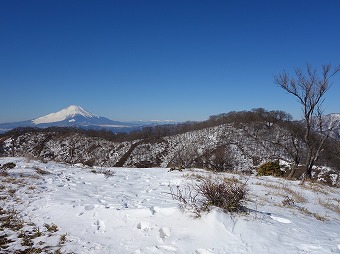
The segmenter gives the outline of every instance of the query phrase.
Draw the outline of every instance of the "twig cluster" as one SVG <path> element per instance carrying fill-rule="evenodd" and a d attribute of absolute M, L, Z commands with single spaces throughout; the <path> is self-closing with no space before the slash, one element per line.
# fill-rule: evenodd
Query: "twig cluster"
<path fill-rule="evenodd" d="M 203 177 L 197 181 L 182 187 L 176 185 L 176 189 L 170 186 L 170 193 L 173 199 L 179 201 L 179 207 L 183 210 L 187 210 L 193 213 L 196 217 L 200 217 L 202 212 L 209 211 L 212 206 L 222 208 L 226 212 L 238 212 L 245 211 L 244 204 L 248 193 L 248 189 L 246 184 L 234 178 L 209 178 Z"/>

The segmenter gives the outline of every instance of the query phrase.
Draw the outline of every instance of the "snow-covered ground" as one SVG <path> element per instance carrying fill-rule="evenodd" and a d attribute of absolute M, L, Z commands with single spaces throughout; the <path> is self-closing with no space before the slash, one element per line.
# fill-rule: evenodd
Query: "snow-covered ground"
<path fill-rule="evenodd" d="M 45 252 L 59 250 L 64 253 L 217 253 L 340 253 L 340 190 L 312 183 L 300 185 L 298 181 L 294 182 L 276 178 L 221 174 L 221 176 L 233 176 L 247 182 L 249 189 L 249 200 L 246 205 L 249 210 L 249 214 L 227 214 L 216 208 L 197 219 L 179 209 L 178 204 L 169 194 L 171 186 L 182 186 L 191 180 L 187 175 L 194 174 L 206 175 L 211 173 L 199 169 L 169 172 L 164 168 L 137 169 L 133 168 L 88 168 L 78 165 L 73 166 L 49 162 L 28 161 L 23 158 L 0 158 L 0 165 L 13 161 L 17 167 L 7 170 L 9 175 L 0 177 L 0 207 L 7 211 L 17 210 L 25 225 L 19 232 L 34 226 L 34 230 L 41 232 L 33 241 L 33 246 L 45 248 Z M 19 233 L 3 226 L 0 238 L 10 239 L 7 248 L 0 246 L 0 253 L 10 253 L 27 248 L 22 243 Z M 114 171 L 112 176 L 99 172 Z M 56 226 L 56 230 L 51 230 L 51 225 Z"/>

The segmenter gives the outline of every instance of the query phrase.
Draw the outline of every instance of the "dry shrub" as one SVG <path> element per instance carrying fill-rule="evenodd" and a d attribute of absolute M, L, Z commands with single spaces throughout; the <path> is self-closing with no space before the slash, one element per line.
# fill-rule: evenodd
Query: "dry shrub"
<path fill-rule="evenodd" d="M 57 225 L 53 224 L 53 223 L 50 225 L 46 223 L 43 225 L 47 230 L 48 232 L 53 233 L 58 231 L 59 230 Z"/>
<path fill-rule="evenodd" d="M 67 234 L 62 234 L 59 239 L 59 241 L 58 245 L 60 246 L 66 243 L 67 238 Z"/>
<path fill-rule="evenodd" d="M 243 210 L 243 204 L 245 200 L 248 190 L 245 185 L 239 181 L 235 178 L 230 179 L 226 178 L 226 179 L 213 178 L 213 179 L 206 178 L 201 180 L 195 187 L 198 193 L 202 195 L 204 199 L 203 201 L 203 205 L 208 207 L 213 206 L 219 207 L 229 212 L 237 212 Z"/>
<path fill-rule="evenodd" d="M 5 164 L 1 166 L 1 170 L 3 170 L 12 169 L 16 167 L 16 164 L 12 162 L 8 162 L 10 163 L 5 163 Z"/>
<path fill-rule="evenodd" d="M 101 173 L 103 173 L 105 178 L 113 177 L 115 175 L 115 171 L 107 170 L 106 170 Z"/>
<path fill-rule="evenodd" d="M 179 207 L 182 211 L 187 210 L 191 212 L 196 216 L 194 217 L 200 217 L 203 209 L 199 201 L 200 201 L 197 197 L 198 195 L 199 194 L 193 191 L 193 187 L 189 185 L 182 187 L 181 187 L 177 185 L 175 190 L 170 186 L 170 194 L 175 201 L 176 199 L 179 203 Z"/>
<path fill-rule="evenodd" d="M 261 165 L 260 165 L 257 171 L 259 176 L 273 176 L 280 177 L 284 176 L 284 172 L 281 170 L 280 166 L 279 161 L 270 161 L 265 163 Z"/>
<path fill-rule="evenodd" d="M 2 233 L 0 236 L 0 250 L 6 250 L 9 246 L 10 243 L 14 242 L 14 240 L 10 239 L 10 235 L 6 234 L 7 233 Z M 5 253 L 4 251 L 3 253 Z"/>
<path fill-rule="evenodd" d="M 8 175 L 7 171 L 8 169 L 12 169 L 15 168 L 16 164 L 12 162 L 7 163 L 3 164 L 0 168 L 0 176 L 5 177 L 9 176 Z"/>
<path fill-rule="evenodd" d="M 42 175 L 46 175 L 51 174 L 51 173 L 38 167 L 34 167 L 35 171 L 39 174 Z"/>
<path fill-rule="evenodd" d="M 11 209 L 7 210 L 2 208 L 0 208 L 0 230 L 9 229 L 15 231 L 19 230 L 24 227 L 24 222 L 20 215 L 19 214 L 15 209 Z"/>
<path fill-rule="evenodd" d="M 177 186 L 176 192 L 171 188 L 170 188 L 173 199 L 178 200 L 180 208 L 189 210 L 194 213 L 196 217 L 200 217 L 203 211 L 209 211 L 212 206 L 221 208 L 226 212 L 240 212 L 245 211 L 244 205 L 248 192 L 248 188 L 246 184 L 241 182 L 235 178 L 209 178 L 205 177 L 198 180 L 198 181 L 186 186 L 182 187 Z"/>
<path fill-rule="evenodd" d="M 285 206 L 293 207 L 295 206 L 295 202 L 294 199 L 288 196 L 286 196 L 282 202 L 282 205 Z"/>

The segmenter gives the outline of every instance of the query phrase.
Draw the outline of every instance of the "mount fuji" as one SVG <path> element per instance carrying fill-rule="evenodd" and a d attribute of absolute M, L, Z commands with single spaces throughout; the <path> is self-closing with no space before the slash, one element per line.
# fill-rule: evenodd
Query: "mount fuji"
<path fill-rule="evenodd" d="M 69 122 L 75 122 L 77 121 L 73 118 L 80 118 L 83 120 L 88 120 L 99 119 L 99 117 L 86 111 L 82 108 L 79 106 L 72 105 L 55 113 L 52 113 L 42 117 L 37 118 L 31 121 L 35 124 L 42 124 L 60 122 L 65 121 L 65 120 Z"/>
<path fill-rule="evenodd" d="M 6 123 L 0 124 L 0 133 L 2 133 L 18 127 L 34 127 L 45 128 L 54 126 L 55 127 L 76 127 L 88 129 L 108 129 L 114 132 L 128 132 L 132 130 L 137 129 L 141 127 L 146 124 L 140 123 L 134 123 L 114 121 L 107 118 L 95 115 L 83 109 L 81 106 L 72 105 L 57 112 L 53 113 L 31 120 L 19 122 L 10 123 Z"/>

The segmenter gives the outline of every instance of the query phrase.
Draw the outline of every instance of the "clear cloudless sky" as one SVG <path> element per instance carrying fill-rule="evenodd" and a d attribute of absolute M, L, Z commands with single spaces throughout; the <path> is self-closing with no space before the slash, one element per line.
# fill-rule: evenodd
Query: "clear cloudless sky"
<path fill-rule="evenodd" d="M 239 1 L 133 0 L 92 1 L 85 0 L 2 0 L 0 4 L 0 122 L 9 122 L 33 119 L 62 109 L 72 104 L 81 106 L 94 114 L 121 121 L 138 120 L 205 120 L 211 115 L 232 111 L 247 110 L 260 107 L 270 110 L 285 110 L 297 118 L 301 118 L 300 107 L 296 99 L 274 84 L 273 75 L 286 71 L 293 72 L 295 67 L 305 67 L 307 62 L 320 70 L 321 64 L 340 65 L 340 0 L 332 0 Z M 325 113 L 340 113 L 340 74 L 333 79 L 333 86 L 326 95 L 324 105 Z"/>

